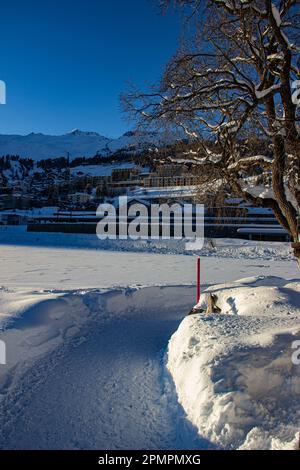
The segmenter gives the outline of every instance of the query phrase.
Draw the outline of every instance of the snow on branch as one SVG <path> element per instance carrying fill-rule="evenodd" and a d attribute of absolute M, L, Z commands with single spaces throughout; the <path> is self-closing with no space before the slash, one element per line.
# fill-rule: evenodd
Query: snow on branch
<path fill-rule="evenodd" d="M 270 166 L 270 165 L 273 161 L 273 157 L 271 157 L 264 155 L 255 155 L 257 156 L 253 156 L 241 158 L 228 166 L 228 169 L 231 170 L 241 168 L 245 168 L 247 167 L 260 165 L 265 166 L 265 165 Z"/>

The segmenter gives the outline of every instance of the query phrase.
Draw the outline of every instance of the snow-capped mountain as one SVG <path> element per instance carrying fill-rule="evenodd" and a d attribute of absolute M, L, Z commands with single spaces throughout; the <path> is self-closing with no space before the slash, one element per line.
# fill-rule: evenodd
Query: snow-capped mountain
<path fill-rule="evenodd" d="M 37 133 L 31 133 L 27 135 L 0 135 L 0 156 L 7 155 L 18 155 L 24 158 L 31 158 L 34 160 L 40 160 L 49 158 L 66 157 L 68 153 L 71 159 L 78 157 L 92 157 L 98 154 L 104 156 L 110 156 L 119 151 L 141 151 L 150 148 L 160 147 L 172 143 L 175 139 L 174 135 L 168 135 L 156 132 L 149 132 L 131 131 L 116 139 L 111 139 L 94 132 L 83 131 L 76 129 L 63 135 L 54 136 Z"/>

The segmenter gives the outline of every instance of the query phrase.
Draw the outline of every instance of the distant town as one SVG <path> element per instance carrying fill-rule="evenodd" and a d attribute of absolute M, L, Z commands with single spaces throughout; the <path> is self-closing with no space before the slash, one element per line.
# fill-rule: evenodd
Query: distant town
<path fill-rule="evenodd" d="M 222 198 L 219 193 L 217 198 L 210 194 L 209 190 L 200 192 L 206 165 L 199 165 L 197 160 L 192 158 L 193 150 L 184 142 L 159 148 L 151 148 L 141 151 L 120 150 L 110 156 L 78 157 L 71 160 L 68 153 L 66 157 L 37 160 L 10 155 L 0 157 L 0 225 L 27 225 L 27 231 L 82 233 L 95 233 L 97 220 L 96 211 L 100 203 L 107 202 L 117 205 L 119 196 L 127 196 L 129 205 L 142 201 L 148 203 L 168 204 L 205 203 L 205 237 L 234 237 L 264 240 L 288 240 L 288 234 L 279 225 L 271 209 L 255 207 L 246 203 L 242 199 L 224 191 Z M 260 182 L 260 175 L 253 174 L 253 178 Z"/>

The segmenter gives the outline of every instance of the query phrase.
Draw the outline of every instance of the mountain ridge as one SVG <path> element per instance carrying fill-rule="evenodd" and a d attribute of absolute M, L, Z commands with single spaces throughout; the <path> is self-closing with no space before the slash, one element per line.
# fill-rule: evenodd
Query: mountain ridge
<path fill-rule="evenodd" d="M 10 134 L 0 134 L 0 156 L 9 155 L 18 155 L 23 158 L 31 158 L 36 161 L 52 158 L 64 157 L 68 155 L 72 159 L 79 157 L 92 157 L 96 155 L 107 156 L 111 156 L 120 151 L 129 152 L 135 152 L 144 151 L 148 149 L 154 150 L 157 148 L 173 143 L 176 139 L 175 134 L 168 134 L 157 132 L 128 131 L 118 138 L 110 138 L 103 136 L 96 132 L 92 131 L 85 131 L 78 129 L 74 129 L 62 135 L 49 135 L 41 133 L 31 133 L 26 135 Z"/>

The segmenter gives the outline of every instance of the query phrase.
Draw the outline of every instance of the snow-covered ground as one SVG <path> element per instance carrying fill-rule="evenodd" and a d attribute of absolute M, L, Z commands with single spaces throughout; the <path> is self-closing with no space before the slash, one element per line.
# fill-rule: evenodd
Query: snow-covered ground
<path fill-rule="evenodd" d="M 184 319 L 179 328 L 170 341 L 169 345 L 167 366 L 174 380 L 179 399 L 190 420 L 199 430 L 199 434 L 218 446 L 223 448 L 244 449 L 292 449 L 297 447 L 299 441 L 300 419 L 299 401 L 300 393 L 300 279 L 290 280 L 272 276 L 260 276 L 212 287 L 203 293 L 194 313 Z M 220 313 L 205 315 L 208 294 L 216 295 Z M 293 347 L 295 341 L 299 341 L 297 352 Z"/>
<path fill-rule="evenodd" d="M 73 234 L 55 233 L 27 232 L 27 226 L 0 226 L 0 245 L 37 246 L 88 249 L 108 250 L 113 251 L 167 254 L 174 254 L 195 255 L 195 252 L 186 250 L 186 240 L 99 240 L 94 234 Z M 293 254 L 291 248 L 290 243 L 274 242 L 264 242 L 235 239 L 222 239 L 206 240 L 205 244 L 201 251 L 201 257 L 211 256 L 215 256 L 223 258 L 238 258 L 268 260 L 294 260 Z M 51 215 L 50 208 L 47 215 Z M 37 212 L 32 215 L 39 215 Z"/>
<path fill-rule="evenodd" d="M 82 448 L 115 449 L 135 448 L 166 449 L 177 448 L 196 449 L 214 446 L 237 447 L 242 445 L 255 447 L 249 433 L 246 441 L 237 437 L 233 429 L 226 439 L 216 439 L 208 428 L 217 429 L 212 417 L 203 421 L 207 429 L 203 430 L 184 399 L 177 381 L 178 376 L 187 376 L 190 365 L 189 356 L 183 361 L 178 348 L 178 362 L 170 366 L 172 346 L 183 333 L 181 348 L 194 343 L 189 334 L 195 335 L 206 324 L 205 343 L 198 342 L 193 349 L 186 349 L 193 359 L 202 346 L 215 351 L 209 336 L 224 334 L 225 339 L 216 353 L 227 355 L 227 362 L 221 362 L 229 389 L 235 374 L 231 372 L 229 345 L 234 354 L 243 353 L 243 324 L 245 335 L 267 332 L 270 336 L 286 327 L 290 337 L 296 314 L 294 309 L 290 315 L 280 316 L 280 304 L 277 296 L 271 299 L 277 309 L 274 315 L 259 317 L 226 313 L 213 318 L 196 315 L 183 319 L 195 303 L 195 256 L 184 256 L 171 248 L 160 251 L 146 245 L 142 248 L 122 245 L 119 252 L 107 244 L 106 250 L 83 237 L 55 234 L 53 239 L 43 239 L 44 234 L 25 234 L 17 229 L 14 234 L 13 229 L 1 232 L 0 313 L 0 340 L 6 343 L 7 365 L 0 365 L 0 448 Z M 275 276 L 293 279 L 299 274 L 295 263 L 287 258 L 289 247 L 278 244 L 254 245 L 241 241 L 218 240 L 218 250 L 208 247 L 202 259 L 202 288 L 251 276 Z M 244 386 L 264 384 L 264 362 L 269 360 L 269 351 L 258 335 L 257 344 L 251 344 L 255 353 L 260 347 L 264 352 L 258 378 L 254 381 L 252 374 Z M 285 444 L 291 440 L 297 418 L 293 404 L 294 417 L 285 437 L 277 438 Z M 193 375 L 198 382 L 191 384 L 193 395 L 198 393 L 201 380 L 199 369 L 194 369 Z M 176 385 L 177 391 L 165 363 L 169 339 L 175 332 L 169 348 L 169 369 Z M 253 404 L 255 426 L 262 432 L 260 417 Z M 284 386 L 278 381 L 277 388 L 280 399 L 284 396 Z M 202 395 L 194 406 L 202 414 Z M 243 365 L 252 371 L 253 362 L 244 360 Z M 297 400 L 290 386 L 287 390 L 288 397 Z M 270 400 L 276 413 L 276 397 L 273 393 Z M 261 398 L 251 388 L 251 400 Z M 270 441 L 268 433 L 262 446 L 269 447 Z M 208 395 L 208 406 L 213 407 L 215 401 Z M 289 287 L 282 281 L 282 295 Z M 280 344 L 274 350 L 280 359 Z M 234 392 L 227 391 L 235 404 Z M 221 407 L 215 407 L 215 420 Z M 242 361 L 237 354 L 237 369 Z M 243 257 L 239 259 L 239 252 L 244 249 Z M 295 378 L 295 391 L 299 385 Z M 233 349 L 240 344 L 241 350 Z M 211 365 L 208 361 L 207 375 Z M 287 365 L 287 356 L 282 362 Z"/>
<path fill-rule="evenodd" d="M 54 247 L 41 247 L 14 245 L 0 245 L 2 266 L 6 267 L 0 271 L 0 285 L 12 288 L 49 289 L 78 289 L 101 288 L 154 285 L 190 285 L 195 283 L 195 256 L 169 255 L 157 253 L 142 253 L 106 251 L 89 249 Z M 247 259 L 214 257 L 204 256 L 201 262 L 201 276 L 203 286 L 234 280 L 238 278 L 260 274 L 268 276 L 270 272 L 289 277 L 295 277 L 297 270 L 295 261 L 276 259 Z"/>
<path fill-rule="evenodd" d="M 80 176 L 84 175 L 89 176 L 111 176 L 113 170 L 118 169 L 118 170 L 132 168 L 136 166 L 133 162 L 126 161 L 122 163 L 105 164 L 99 165 L 80 165 L 71 168 L 71 176 Z"/>
<path fill-rule="evenodd" d="M 128 191 L 128 196 L 140 198 L 148 200 L 155 199 L 161 197 L 162 199 L 167 198 L 181 199 L 185 197 L 196 196 L 198 190 L 198 186 L 193 185 L 191 186 L 182 186 L 158 187 L 149 188 L 139 187 L 132 190 Z"/>

